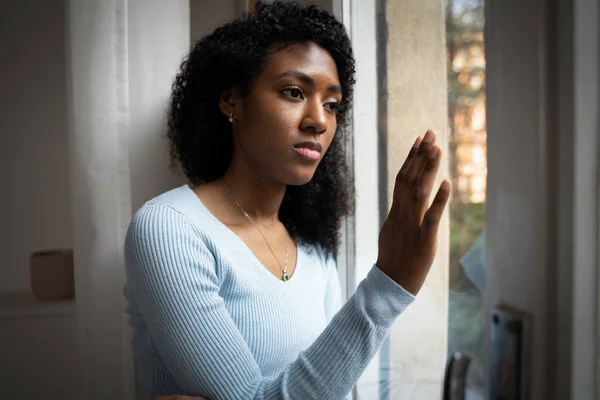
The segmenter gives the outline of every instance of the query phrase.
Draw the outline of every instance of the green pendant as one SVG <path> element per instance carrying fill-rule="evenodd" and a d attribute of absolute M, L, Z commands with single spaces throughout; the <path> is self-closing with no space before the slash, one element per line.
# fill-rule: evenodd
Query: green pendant
<path fill-rule="evenodd" d="M 284 273 L 283 276 L 283 281 L 288 281 L 289 279 L 289 277 L 287 273 Z"/>

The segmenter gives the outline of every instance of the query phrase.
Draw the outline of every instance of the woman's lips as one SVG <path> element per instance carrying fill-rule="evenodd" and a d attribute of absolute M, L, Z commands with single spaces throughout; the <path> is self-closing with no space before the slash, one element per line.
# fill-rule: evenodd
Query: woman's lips
<path fill-rule="evenodd" d="M 321 157 L 322 147 L 320 143 L 316 142 L 304 142 L 295 145 L 294 150 L 306 158 L 315 161 L 319 160 Z"/>

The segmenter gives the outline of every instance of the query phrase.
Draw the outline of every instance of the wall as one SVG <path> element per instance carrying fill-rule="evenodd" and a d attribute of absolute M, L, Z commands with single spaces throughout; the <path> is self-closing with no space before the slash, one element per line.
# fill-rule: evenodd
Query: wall
<path fill-rule="evenodd" d="M 235 18 L 243 13 L 245 9 L 244 0 L 226 0 L 216 2 L 212 0 L 190 0 L 190 40 L 192 45 L 219 26 Z"/>
<path fill-rule="evenodd" d="M 23 0 L 2 2 L 0 6 L 0 50 L 2 65 L 0 79 L 0 107 L 2 114 L 0 121 L 0 177 L 3 189 L 0 198 L 0 293 L 29 290 L 29 253 L 38 249 L 71 247 L 71 224 L 69 200 L 67 124 L 66 119 L 66 83 L 64 17 L 63 0 Z M 36 306 L 11 309 L 11 304 L 4 304 L 4 299 L 13 299 L 9 295 L 0 297 L 0 368 L 0 398 L 23 399 L 43 398 L 52 399 L 71 399 L 79 396 L 76 332 L 76 318 L 69 305 L 65 305 L 71 315 L 51 316 L 45 306 Z"/>
<path fill-rule="evenodd" d="M 312 4 L 317 5 L 322 8 L 327 9 L 331 11 L 333 9 L 332 2 L 336 0 L 295 0 L 301 3 L 308 3 Z"/>
<path fill-rule="evenodd" d="M 71 246 L 71 238 L 68 187 L 66 102 L 64 23 L 64 12 L 61 0 L 25 0 L 2 2 L 0 9 L 0 51 L 2 62 L 2 74 L 0 78 L 0 107 L 2 114 L 0 121 L 0 177 L 3 189 L 0 198 L 0 291 L 24 290 L 29 288 L 29 253 L 33 250 Z"/>
<path fill-rule="evenodd" d="M 192 45 L 206 35 L 210 33 L 217 27 L 228 21 L 241 15 L 246 11 L 246 3 L 252 0 L 229 0 L 216 2 L 212 0 L 190 0 L 190 8 L 191 28 L 190 37 Z M 311 3 L 330 10 L 332 9 L 332 0 L 296 0 L 302 3 Z"/>
<path fill-rule="evenodd" d="M 0 398 L 17 400 L 44 399 L 54 400 L 63 399 L 77 399 L 82 398 L 78 365 L 76 361 L 77 353 L 75 338 L 77 326 L 75 316 L 59 316 L 61 317 L 37 318 L 33 319 L 27 318 L 0 320 L 0 393 Z"/>

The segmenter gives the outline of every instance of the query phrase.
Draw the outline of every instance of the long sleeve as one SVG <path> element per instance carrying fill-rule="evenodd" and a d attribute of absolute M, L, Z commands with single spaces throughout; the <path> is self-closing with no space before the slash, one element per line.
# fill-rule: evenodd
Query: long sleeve
<path fill-rule="evenodd" d="M 315 342 L 273 380 L 264 378 L 246 342 L 226 309 L 223 298 L 219 296 L 220 283 L 215 268 L 216 263 L 201 234 L 184 215 L 167 206 L 151 205 L 143 208 L 136 215 L 130 226 L 125 243 L 126 269 L 128 283 L 153 340 L 165 364 L 178 384 L 188 394 L 203 396 L 212 400 L 229 399 L 341 399 L 349 392 L 385 338 L 392 321 L 414 300 L 412 296 L 374 266 L 355 293 L 338 312 Z"/>

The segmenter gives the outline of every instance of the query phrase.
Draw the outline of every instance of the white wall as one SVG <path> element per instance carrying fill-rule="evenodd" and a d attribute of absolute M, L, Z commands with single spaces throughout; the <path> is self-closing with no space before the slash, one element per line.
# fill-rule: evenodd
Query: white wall
<path fill-rule="evenodd" d="M 204 36 L 211 33 L 215 28 L 243 14 L 247 0 L 226 0 L 217 2 L 213 0 L 190 0 L 190 8 L 191 30 L 190 34 L 191 44 L 194 44 Z M 315 4 L 327 9 L 332 10 L 332 0 L 295 0 L 304 3 L 308 3 Z"/>
<path fill-rule="evenodd" d="M 76 320 L 74 316 L 62 316 L 45 318 L 0 320 L 0 398 L 18 400 L 43 399 L 54 400 L 81 399 L 81 387 L 79 383 L 80 376 L 77 361 L 77 348 L 75 339 L 76 331 Z"/>
<path fill-rule="evenodd" d="M 245 0 L 225 0 L 217 2 L 213 0 L 190 0 L 190 41 L 192 46 L 204 36 L 210 33 L 219 26 L 241 15 L 244 11 Z"/>
<path fill-rule="evenodd" d="M 0 292 L 29 290 L 29 253 L 35 250 L 71 246 L 71 227 L 68 182 L 64 10 L 62 0 L 22 0 L 1 2 L 0 7 L 0 180 L 2 187 L 0 194 Z M 79 393 L 75 315 L 35 317 L 22 315 L 17 308 L 13 313 L 3 313 L 0 320 L 0 398 L 23 399 L 43 398 L 48 399 L 77 399 Z M 33 311 L 45 313 L 41 307 Z"/>
<path fill-rule="evenodd" d="M 24 290 L 29 288 L 29 253 L 34 250 L 70 246 L 71 240 L 68 186 L 65 61 L 64 20 L 63 2 L 59 0 L 22 0 L 2 2 L 0 6 L 0 51 L 1 57 L 0 92 L 0 180 L 2 187 L 0 199 L 0 291 Z"/>
<path fill-rule="evenodd" d="M 335 0 L 293 0 L 302 3 L 307 3 L 317 5 L 322 8 L 328 9 L 328 10 L 332 11 L 333 7 L 332 2 Z"/>

